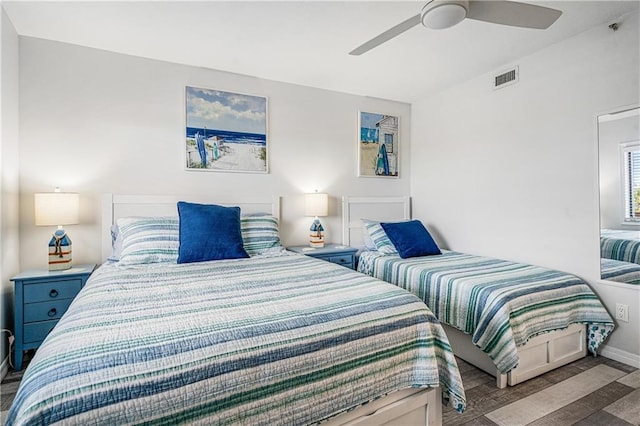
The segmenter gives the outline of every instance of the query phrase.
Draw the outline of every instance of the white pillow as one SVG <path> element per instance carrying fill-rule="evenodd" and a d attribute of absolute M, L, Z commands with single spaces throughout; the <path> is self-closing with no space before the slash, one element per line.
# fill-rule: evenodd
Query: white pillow
<path fill-rule="evenodd" d="M 112 224 L 110 231 L 111 237 L 112 253 L 107 259 L 113 261 L 119 261 L 121 255 L 122 249 L 122 235 L 117 224 Z"/>
<path fill-rule="evenodd" d="M 369 222 L 373 222 L 375 221 L 370 221 L 366 219 L 361 219 L 362 225 L 363 223 L 362 230 L 362 236 L 364 245 L 367 250 L 377 250 L 377 248 L 370 235 L 365 225 L 365 221 Z"/>
<path fill-rule="evenodd" d="M 241 216 L 241 232 L 245 251 L 251 256 L 253 256 L 283 252 L 284 248 L 280 242 L 277 217 L 267 214 L 251 214 Z"/>
<path fill-rule="evenodd" d="M 126 265 L 166 262 L 177 263 L 179 248 L 179 217 L 125 217 L 117 220 L 119 231 L 122 236 L 122 250 L 119 262 Z"/>
<path fill-rule="evenodd" d="M 393 244 L 380 224 L 380 222 L 373 221 L 365 219 L 361 220 L 371 239 L 376 248 L 380 253 L 385 254 L 398 254 L 398 252 Z"/>

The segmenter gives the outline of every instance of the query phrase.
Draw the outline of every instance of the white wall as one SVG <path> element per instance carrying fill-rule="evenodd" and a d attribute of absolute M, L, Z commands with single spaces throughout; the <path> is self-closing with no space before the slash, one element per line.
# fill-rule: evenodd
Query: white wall
<path fill-rule="evenodd" d="M 0 275 L 1 300 L 0 307 L 2 311 L 0 317 L 1 328 L 13 329 L 13 286 L 9 279 L 19 271 L 19 241 L 18 194 L 19 190 L 18 169 L 18 119 L 19 43 L 16 31 L 4 10 L 0 6 L 1 14 L 1 69 L 0 90 L 1 94 L 0 113 L 1 126 L 0 153 Z M 3 333 L 0 339 L 0 370 L 5 369 L 4 361 L 8 353 L 7 334 Z"/>
<path fill-rule="evenodd" d="M 521 78 L 517 84 L 494 91 L 491 87 L 492 75 L 484 75 L 412 104 L 412 141 L 411 190 L 415 216 L 426 223 L 445 247 L 467 252 L 533 263 L 574 273 L 588 280 L 612 313 L 617 300 L 630 305 L 630 323 L 621 323 L 608 341 L 606 354 L 616 353 L 619 358 L 626 357 L 640 367 L 640 286 L 606 284 L 599 280 L 599 229 L 596 127 L 596 115 L 624 105 L 638 104 L 639 98 L 639 45 L 638 16 L 629 16 L 615 33 L 604 24 L 517 61 Z"/>
<path fill-rule="evenodd" d="M 33 192 L 52 190 L 55 186 L 81 193 L 81 225 L 65 227 L 72 239 L 74 262 L 96 262 L 100 260 L 99 207 L 101 193 L 197 194 L 210 192 L 245 195 L 270 194 L 284 195 L 282 235 L 286 244 L 306 244 L 311 219 L 303 216 L 303 193 L 318 189 L 331 195 L 330 216 L 323 220 L 327 242 L 341 242 L 340 195 L 409 195 L 410 105 L 304 87 L 211 70 L 156 61 L 39 39 L 20 37 L 20 197 L 21 259 L 23 268 L 46 266 L 46 245 L 52 230 L 33 226 Z M 266 96 L 268 101 L 269 174 L 184 171 L 184 91 L 186 85 Z M 399 179 L 357 178 L 358 109 L 401 116 L 401 175 Z"/>

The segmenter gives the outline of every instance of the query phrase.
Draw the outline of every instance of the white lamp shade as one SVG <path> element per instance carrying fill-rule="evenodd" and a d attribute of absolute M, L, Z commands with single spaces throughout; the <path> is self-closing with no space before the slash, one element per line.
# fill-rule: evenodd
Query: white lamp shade
<path fill-rule="evenodd" d="M 35 226 L 51 226 L 79 224 L 79 193 L 74 193 L 53 192 L 55 193 L 34 193 Z"/>
<path fill-rule="evenodd" d="M 305 216 L 328 216 L 328 194 L 324 193 L 309 193 L 305 195 Z"/>

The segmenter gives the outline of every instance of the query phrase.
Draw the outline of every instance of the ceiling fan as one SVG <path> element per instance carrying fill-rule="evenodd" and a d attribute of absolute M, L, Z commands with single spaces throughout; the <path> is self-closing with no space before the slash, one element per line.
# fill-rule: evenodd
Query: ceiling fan
<path fill-rule="evenodd" d="M 423 7 L 421 12 L 384 32 L 351 51 L 350 55 L 360 55 L 395 37 L 421 23 L 427 28 L 436 29 L 442 29 L 452 27 L 466 18 L 511 26 L 538 29 L 545 29 L 552 25 L 561 15 L 562 11 L 550 8 L 524 3 L 509 1 L 453 0 L 432 0 Z"/>

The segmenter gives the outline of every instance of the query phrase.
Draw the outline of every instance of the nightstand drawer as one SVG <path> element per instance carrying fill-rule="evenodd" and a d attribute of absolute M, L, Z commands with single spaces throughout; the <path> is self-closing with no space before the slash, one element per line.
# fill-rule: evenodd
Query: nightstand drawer
<path fill-rule="evenodd" d="M 339 264 L 353 269 L 353 265 L 354 257 L 351 255 L 346 255 L 342 256 L 332 256 L 328 258 L 329 261 L 333 263 Z"/>
<path fill-rule="evenodd" d="M 44 340 L 47 335 L 51 332 L 59 320 L 52 320 L 50 321 L 46 321 L 28 324 L 24 324 L 24 343 L 29 343 L 40 342 Z"/>
<path fill-rule="evenodd" d="M 356 263 L 356 253 L 358 249 L 342 245 L 333 244 L 329 244 L 322 248 L 310 248 L 307 246 L 295 246 L 287 247 L 288 250 L 311 257 L 343 266 L 351 269 L 355 269 Z"/>
<path fill-rule="evenodd" d="M 78 277 L 79 278 L 70 279 L 63 281 L 50 281 L 39 283 L 35 283 L 24 285 L 24 303 L 29 303 L 40 302 L 63 299 L 73 299 L 81 289 L 83 282 L 82 278 Z"/>
<path fill-rule="evenodd" d="M 42 321 L 59 319 L 69 306 L 73 299 L 66 299 L 62 300 L 47 302 L 34 303 L 25 305 L 24 312 L 24 322 L 27 323 Z"/>

